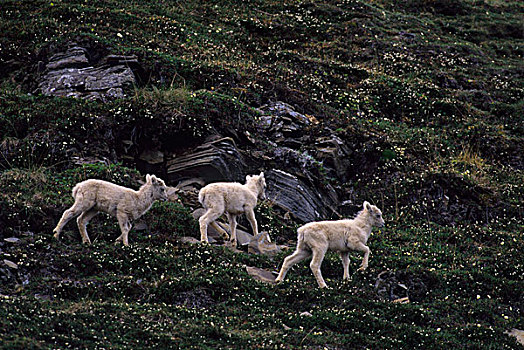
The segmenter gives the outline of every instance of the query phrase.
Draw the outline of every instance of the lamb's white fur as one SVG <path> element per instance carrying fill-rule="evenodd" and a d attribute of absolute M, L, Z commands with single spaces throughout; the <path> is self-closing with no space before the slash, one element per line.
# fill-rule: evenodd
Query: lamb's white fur
<path fill-rule="evenodd" d="M 118 221 L 121 231 L 121 235 L 116 239 L 116 242 L 123 241 L 124 245 L 128 246 L 128 234 L 132 226 L 131 221 L 140 217 L 150 209 L 155 200 L 168 200 L 167 188 L 163 180 L 153 175 L 146 175 L 146 183 L 137 191 L 102 180 L 90 179 L 77 184 L 73 189 L 72 194 L 75 200 L 73 206 L 65 211 L 55 229 L 53 230 L 55 239 L 58 239 L 62 229 L 71 219 L 80 214 L 77 220 L 78 227 L 81 234 L 83 243 L 91 244 L 90 240 L 86 230 L 87 223 L 99 212 L 104 212 L 116 217 Z"/>
<path fill-rule="evenodd" d="M 371 232 L 373 226 L 383 227 L 384 223 L 380 209 L 366 201 L 363 205 L 363 208 L 354 219 L 350 219 L 331 221 L 312 222 L 303 226 L 298 229 L 297 249 L 293 254 L 285 258 L 279 274 L 275 281 L 280 282 L 284 279 L 288 270 L 295 264 L 308 257 L 312 254 L 312 258 L 310 267 L 321 289 L 327 286 L 322 276 L 320 268 L 322 262 L 327 251 L 331 250 L 339 252 L 342 262 L 344 270 L 343 278 L 348 280 L 349 276 L 348 264 L 349 266 L 349 251 L 354 250 L 364 252 L 364 257 L 361 266 L 359 270 L 363 271 L 367 268 L 370 251 L 366 244 Z"/>
<path fill-rule="evenodd" d="M 234 183 L 230 182 L 214 183 L 208 185 L 201 189 L 199 193 L 199 201 L 206 210 L 205 214 L 200 217 L 199 221 L 201 237 L 201 242 L 208 242 L 207 231 L 209 223 L 228 240 L 228 233 L 214 221 L 226 212 L 231 232 L 230 241 L 234 247 L 237 243 L 236 230 L 237 222 L 236 217 L 244 213 L 250 223 L 255 237 L 258 233 L 258 229 L 254 211 L 258 199 L 264 200 L 266 183 L 263 171 L 260 175 L 246 176 L 246 184 Z"/>

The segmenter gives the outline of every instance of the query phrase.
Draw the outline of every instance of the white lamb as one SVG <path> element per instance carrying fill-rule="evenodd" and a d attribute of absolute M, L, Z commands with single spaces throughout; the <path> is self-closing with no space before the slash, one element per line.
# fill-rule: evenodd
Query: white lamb
<path fill-rule="evenodd" d="M 255 237 L 258 233 L 258 229 L 254 211 L 258 199 L 265 200 L 265 190 L 266 184 L 263 171 L 260 175 L 246 176 L 246 184 L 234 183 L 212 183 L 202 188 L 199 193 L 199 201 L 206 210 L 205 214 L 200 217 L 199 221 L 201 237 L 201 242 L 208 242 L 207 231 L 209 223 L 228 240 L 228 233 L 214 221 L 226 212 L 231 232 L 230 242 L 235 248 L 237 243 L 236 230 L 237 222 L 236 217 L 244 213 L 250 223 Z"/>
<path fill-rule="evenodd" d="M 296 251 L 291 255 L 285 258 L 279 274 L 275 281 L 280 282 L 284 279 L 288 270 L 295 264 L 308 257 L 313 254 L 310 266 L 320 288 L 326 288 L 327 286 L 322 276 L 320 268 L 325 255 L 328 250 L 339 251 L 344 270 L 343 279 L 349 279 L 349 251 L 354 250 L 364 252 L 364 257 L 361 265 L 358 270 L 362 271 L 367 269 L 370 250 L 366 244 L 371 232 L 373 226 L 383 227 L 384 223 L 380 209 L 366 201 L 363 205 L 363 210 L 360 211 L 354 219 L 350 219 L 331 221 L 311 222 L 299 228 Z"/>
<path fill-rule="evenodd" d="M 72 194 L 75 200 L 73 206 L 65 211 L 55 229 L 53 230 L 55 239 L 58 239 L 62 228 L 74 217 L 81 214 L 77 219 L 78 228 L 81 234 L 83 243 L 91 243 L 85 227 L 91 219 L 100 212 L 104 212 L 117 217 L 121 231 L 121 235 L 116 240 L 116 242 L 122 241 L 125 246 L 128 246 L 128 234 L 132 226 L 131 221 L 137 219 L 147 212 L 156 200 L 168 200 L 167 188 L 163 180 L 153 175 L 147 175 L 145 184 L 137 191 L 102 180 L 90 179 L 77 184 L 73 189 Z"/>

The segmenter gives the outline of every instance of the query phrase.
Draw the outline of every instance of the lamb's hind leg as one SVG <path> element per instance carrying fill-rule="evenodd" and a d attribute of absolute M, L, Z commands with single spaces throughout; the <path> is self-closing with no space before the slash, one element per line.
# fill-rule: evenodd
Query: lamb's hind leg
<path fill-rule="evenodd" d="M 237 246 L 237 242 L 236 229 L 237 225 L 236 216 L 232 214 L 228 213 L 227 214 L 228 220 L 230 228 L 231 235 L 230 238 L 230 242 L 233 248 Z"/>
<path fill-rule="evenodd" d="M 362 243 L 360 243 L 356 246 L 356 250 L 363 252 L 364 252 L 364 257 L 361 265 L 358 270 L 359 271 L 363 271 L 368 267 L 368 263 L 370 252 L 370 251 L 369 247 L 368 247 Z"/>
<path fill-rule="evenodd" d="M 118 221 L 122 234 L 116 239 L 115 244 L 119 242 L 120 241 L 122 241 L 125 246 L 129 246 L 128 239 L 128 234 L 132 226 L 132 225 L 127 215 L 123 213 L 117 213 L 117 217 Z"/>
<path fill-rule="evenodd" d="M 86 227 L 89 222 L 92 218 L 98 214 L 98 211 L 94 209 L 90 209 L 90 210 L 83 212 L 77 219 L 77 223 L 80 233 L 81 234 L 83 243 L 90 244 L 91 244 L 91 242 L 87 233 Z"/>
<path fill-rule="evenodd" d="M 297 248 L 297 250 L 291 255 L 285 258 L 278 276 L 275 280 L 275 282 L 279 282 L 283 281 L 288 271 L 292 266 L 305 259 L 311 255 L 311 252 L 303 248 Z"/>
<path fill-rule="evenodd" d="M 56 227 L 55 227 L 53 231 L 54 233 L 54 238 L 59 239 L 60 234 L 64 226 L 73 218 L 89 208 L 84 207 L 79 201 L 75 201 L 75 203 L 68 209 L 64 212 Z"/>
<path fill-rule="evenodd" d="M 343 269 L 343 279 L 349 279 L 349 252 L 341 252 L 340 255 L 342 261 Z"/>
<path fill-rule="evenodd" d="M 310 265 L 310 267 L 315 277 L 320 288 L 327 288 L 327 286 L 325 282 L 321 273 L 321 269 L 320 268 L 326 252 L 327 251 L 327 247 L 315 247 L 313 250 L 313 256 Z"/>
<path fill-rule="evenodd" d="M 212 222 L 214 222 L 223 213 L 212 209 L 208 209 L 199 219 L 199 223 L 201 238 L 201 242 L 204 243 L 209 243 L 208 237 L 207 234 L 208 225 Z"/>

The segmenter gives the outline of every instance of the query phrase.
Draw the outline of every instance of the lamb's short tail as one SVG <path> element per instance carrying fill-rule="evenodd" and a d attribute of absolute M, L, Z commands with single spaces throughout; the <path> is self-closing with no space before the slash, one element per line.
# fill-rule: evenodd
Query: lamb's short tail
<path fill-rule="evenodd" d="M 201 204 L 204 205 L 205 197 L 205 191 L 201 190 L 199 193 L 198 199 Z"/>
<path fill-rule="evenodd" d="M 299 247 L 303 244 L 304 238 L 304 232 L 305 228 L 306 227 L 302 226 L 297 230 L 297 247 Z"/>
<path fill-rule="evenodd" d="M 79 190 L 81 186 L 80 187 L 81 183 L 79 183 L 75 185 L 72 191 L 72 194 L 73 198 L 76 198 L 78 190 Z"/>

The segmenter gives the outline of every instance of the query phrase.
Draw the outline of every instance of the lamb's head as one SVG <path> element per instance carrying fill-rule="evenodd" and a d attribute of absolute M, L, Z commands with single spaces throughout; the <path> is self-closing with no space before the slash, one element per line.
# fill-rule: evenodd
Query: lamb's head
<path fill-rule="evenodd" d="M 259 200 L 263 200 L 267 197 L 265 195 L 266 183 L 263 171 L 262 173 L 261 171 L 260 175 L 247 175 L 246 178 L 246 184 L 251 190 L 256 192 Z"/>
<path fill-rule="evenodd" d="M 146 183 L 151 185 L 153 199 L 157 200 L 166 201 L 168 200 L 168 189 L 165 183 L 162 179 L 158 178 L 154 175 L 149 175 L 149 173 L 146 177 Z"/>
<path fill-rule="evenodd" d="M 371 205 L 369 202 L 365 201 L 363 205 L 364 209 L 368 212 L 369 216 L 368 216 L 372 226 L 382 227 L 386 224 L 382 216 L 382 213 L 380 209 L 374 205 Z"/>

